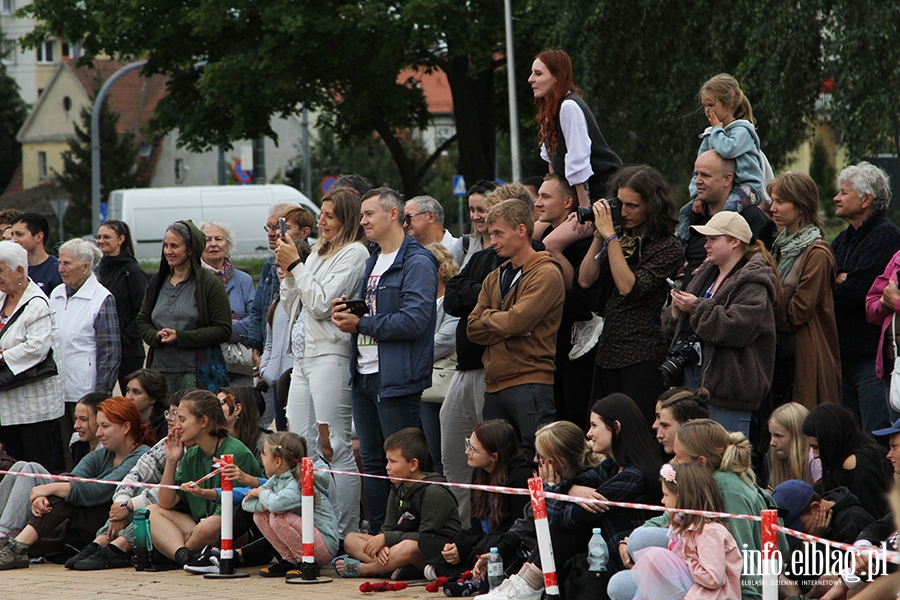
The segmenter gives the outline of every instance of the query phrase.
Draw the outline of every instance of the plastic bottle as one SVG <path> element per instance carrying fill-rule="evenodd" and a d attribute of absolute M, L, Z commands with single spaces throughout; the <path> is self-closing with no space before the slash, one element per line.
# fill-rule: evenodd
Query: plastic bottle
<path fill-rule="evenodd" d="M 607 544 L 602 535 L 601 528 L 594 528 L 592 537 L 588 546 L 588 557 L 589 571 L 597 572 L 606 571 L 609 555 Z"/>
<path fill-rule="evenodd" d="M 133 512 L 133 526 L 135 543 L 134 547 L 135 557 L 135 567 L 137 571 L 143 571 L 151 569 L 151 562 L 150 557 L 152 550 L 152 544 L 150 532 L 149 512 L 145 509 L 140 509 Z"/>
<path fill-rule="evenodd" d="M 490 590 L 493 590 L 502 583 L 504 576 L 504 571 L 503 560 L 499 553 L 498 548 L 492 547 L 490 550 L 490 555 L 487 570 Z"/>

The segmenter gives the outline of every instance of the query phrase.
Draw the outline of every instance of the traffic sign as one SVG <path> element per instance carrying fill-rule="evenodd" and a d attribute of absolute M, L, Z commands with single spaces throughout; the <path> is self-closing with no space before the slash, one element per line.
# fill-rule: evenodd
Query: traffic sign
<path fill-rule="evenodd" d="M 330 175 L 323 178 L 320 183 L 320 188 L 323 195 L 326 194 L 336 181 L 336 177 Z"/>
<path fill-rule="evenodd" d="M 467 196 L 467 192 L 466 187 L 465 180 L 464 176 L 460 175 L 455 175 L 453 178 L 453 195 L 459 197 L 463 197 Z"/>

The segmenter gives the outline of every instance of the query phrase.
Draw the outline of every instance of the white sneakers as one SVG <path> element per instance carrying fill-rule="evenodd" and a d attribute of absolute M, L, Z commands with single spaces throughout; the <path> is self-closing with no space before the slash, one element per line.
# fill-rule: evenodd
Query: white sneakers
<path fill-rule="evenodd" d="M 517 574 L 513 574 L 510 578 L 505 580 L 495 589 L 489 593 L 476 596 L 485 600 L 540 600 L 544 592 L 543 588 L 536 590 L 531 588 L 522 577 Z"/>
<path fill-rule="evenodd" d="M 591 321 L 580 321 L 573 324 L 571 338 L 572 348 L 568 356 L 570 360 L 574 360 L 584 355 L 596 345 L 602 332 L 605 319 L 593 313 Z"/>

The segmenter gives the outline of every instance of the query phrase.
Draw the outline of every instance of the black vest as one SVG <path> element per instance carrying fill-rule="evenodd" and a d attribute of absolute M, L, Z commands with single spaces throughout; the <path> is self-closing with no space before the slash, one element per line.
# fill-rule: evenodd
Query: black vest
<path fill-rule="evenodd" d="M 586 121 L 591 142 L 591 152 L 590 163 L 594 174 L 588 179 L 589 191 L 589 196 L 592 201 L 607 195 L 606 186 L 612 176 L 622 165 L 622 161 L 608 146 L 600 130 L 593 113 L 583 99 L 571 92 L 562 100 L 572 100 L 578 104 L 584 115 Z M 557 145 L 554 151 L 548 155 L 555 172 L 565 177 L 565 159 L 567 148 L 563 132 L 560 123 L 558 111 L 557 116 Z"/>

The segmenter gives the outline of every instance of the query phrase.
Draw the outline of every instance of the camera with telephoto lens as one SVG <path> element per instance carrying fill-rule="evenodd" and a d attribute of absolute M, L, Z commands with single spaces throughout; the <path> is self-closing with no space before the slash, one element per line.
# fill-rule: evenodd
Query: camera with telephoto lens
<path fill-rule="evenodd" d="M 609 206 L 614 228 L 617 234 L 622 233 L 622 218 L 621 211 L 622 205 L 619 197 L 613 197 L 606 200 Z M 578 224 L 583 224 L 587 222 L 594 222 L 595 219 L 592 207 L 582 207 L 575 207 Z"/>
<path fill-rule="evenodd" d="M 701 359 L 695 348 L 695 344 L 700 340 L 695 333 L 684 340 L 673 343 L 668 352 L 666 359 L 659 367 L 659 371 L 665 385 L 669 387 L 679 384 L 683 378 L 684 367 L 695 364 Z"/>

